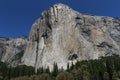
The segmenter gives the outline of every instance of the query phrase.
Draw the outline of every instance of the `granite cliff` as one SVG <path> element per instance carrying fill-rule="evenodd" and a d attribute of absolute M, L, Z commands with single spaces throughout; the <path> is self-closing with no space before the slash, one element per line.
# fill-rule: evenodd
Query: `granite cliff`
<path fill-rule="evenodd" d="M 11 66 L 16 66 L 20 64 L 21 64 L 21 59 L 23 55 L 26 48 L 27 42 L 27 38 L 22 36 L 23 37 L 13 38 L 0 38 L 0 61 L 4 62 Z"/>
<path fill-rule="evenodd" d="M 44 68 L 49 66 L 52 71 L 53 65 L 56 62 L 59 68 L 64 67 L 62 68 L 66 69 L 68 63 L 74 62 L 82 60 L 97 59 L 102 56 L 116 55 L 120 55 L 120 18 L 116 18 L 104 16 L 96 16 L 87 14 L 83 14 L 76 11 L 72 9 L 68 6 L 64 4 L 59 3 L 54 5 L 47 10 L 43 11 L 40 18 L 37 19 L 32 26 L 29 36 L 28 40 L 24 39 L 21 43 L 22 44 L 23 43 L 24 44 L 24 48 L 23 48 L 19 51 L 17 48 L 17 51 L 20 52 L 22 50 L 26 51 L 20 59 L 20 63 L 18 64 L 24 64 L 35 67 L 36 69 L 43 66 Z M 2 44 L 2 48 L 0 45 L 0 59 L 5 62 L 6 61 L 11 62 L 9 61 L 7 60 L 13 60 L 12 62 L 14 62 L 14 60 L 10 57 L 8 58 L 9 55 L 15 55 L 11 41 L 9 43 L 10 46 L 7 50 L 5 44 L 6 40 L 6 39 L 2 42 L 0 41 Z M 5 52 L 4 51 L 5 48 L 5 51 L 9 50 L 7 51 L 9 52 Z M 4 53 L 4 57 L 1 56 L 3 56 L 3 51 Z M 18 45 L 18 43 L 15 44 Z"/>
<path fill-rule="evenodd" d="M 27 47 L 24 55 L 22 59 L 23 63 L 27 65 L 35 66 L 36 68 L 43 67 L 41 66 L 45 67 L 49 66 L 51 70 L 52 68 L 54 63 L 57 63 L 59 67 L 63 67 L 65 70 L 66 68 L 67 63 L 75 62 L 78 60 L 98 59 L 101 56 L 105 56 L 117 54 L 120 54 L 120 19 L 110 17 L 98 16 L 97 16 L 82 14 L 72 9 L 68 6 L 60 3 L 61 4 L 56 4 L 47 10 L 46 10 L 42 13 L 40 18 L 38 18 L 33 25 L 31 30 L 30 32 L 29 39 L 27 43 Z"/>

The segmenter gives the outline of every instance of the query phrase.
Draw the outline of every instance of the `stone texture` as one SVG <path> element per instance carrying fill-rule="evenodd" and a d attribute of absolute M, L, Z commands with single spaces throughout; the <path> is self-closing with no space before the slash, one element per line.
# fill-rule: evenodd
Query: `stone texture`
<path fill-rule="evenodd" d="M 37 20 L 36 20 L 31 29 L 29 37 L 27 44 L 26 50 L 24 55 L 22 58 L 22 63 L 28 65 L 36 67 L 36 69 L 43 66 L 44 68 L 48 66 L 49 66 L 52 71 L 53 65 L 55 63 L 57 63 L 59 68 L 63 67 L 65 70 L 67 66 L 67 63 L 75 62 L 78 60 L 98 59 L 101 56 L 115 55 L 113 54 L 119 55 L 120 53 L 120 19 L 109 17 L 101 16 L 97 16 L 85 14 L 82 14 L 72 9 L 66 5 L 59 3 L 61 4 L 56 4 L 47 10 L 44 11 L 41 15 L 41 17 Z"/>
<path fill-rule="evenodd" d="M 26 48 L 27 42 L 27 38 L 25 37 L 20 37 L 16 38 L 0 38 L 0 61 L 7 63 L 8 65 L 15 66 L 19 65 L 21 63 L 21 59 L 23 55 Z"/>

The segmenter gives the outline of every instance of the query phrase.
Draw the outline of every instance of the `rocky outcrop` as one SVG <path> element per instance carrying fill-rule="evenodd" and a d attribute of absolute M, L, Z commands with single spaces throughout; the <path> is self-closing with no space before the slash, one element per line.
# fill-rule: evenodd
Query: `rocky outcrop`
<path fill-rule="evenodd" d="M 62 68 L 66 69 L 67 63 L 74 62 L 75 62 L 78 60 L 98 59 L 101 56 L 115 55 L 113 54 L 119 55 L 120 53 L 120 19 L 118 18 L 107 17 L 101 16 L 88 15 L 79 13 L 75 11 L 66 5 L 59 3 L 61 4 L 56 4 L 47 10 L 42 13 L 41 17 L 37 20 L 35 22 L 32 27 L 27 44 L 26 50 L 24 55 L 22 58 L 22 63 L 28 65 L 36 67 L 36 69 L 43 66 L 44 68 L 48 66 L 49 66 L 52 71 L 52 68 L 54 63 L 57 63 L 59 68 L 64 67 Z"/>
<path fill-rule="evenodd" d="M 16 38 L 0 38 L 0 61 L 4 62 L 11 66 L 16 66 L 20 64 L 21 63 L 21 59 L 23 55 L 26 48 L 27 42 L 27 38 L 25 37 L 20 37 Z"/>

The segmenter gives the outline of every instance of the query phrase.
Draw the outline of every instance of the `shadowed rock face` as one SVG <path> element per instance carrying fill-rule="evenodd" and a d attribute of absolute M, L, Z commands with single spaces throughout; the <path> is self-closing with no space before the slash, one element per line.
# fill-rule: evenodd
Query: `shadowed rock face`
<path fill-rule="evenodd" d="M 25 53 L 22 59 L 23 64 L 24 64 L 36 67 L 36 69 L 43 66 L 44 68 L 48 66 L 49 66 L 52 71 L 52 69 L 54 62 L 57 63 L 59 68 L 62 67 L 65 69 L 66 69 L 67 63 L 72 62 L 76 62 L 74 61 L 80 60 L 97 59 L 101 56 L 106 56 L 116 54 L 120 54 L 120 19 L 118 19 L 110 17 L 99 16 L 87 15 L 79 13 L 75 11 L 66 5 L 59 3 L 61 4 L 56 4 L 47 10 L 42 13 L 41 17 L 37 20 L 35 21 L 30 32 L 29 39 L 27 43 L 27 45 Z"/>

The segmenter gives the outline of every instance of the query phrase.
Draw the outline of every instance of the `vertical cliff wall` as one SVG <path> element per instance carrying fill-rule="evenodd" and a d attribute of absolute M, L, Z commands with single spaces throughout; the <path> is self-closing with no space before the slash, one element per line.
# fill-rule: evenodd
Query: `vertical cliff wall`
<path fill-rule="evenodd" d="M 42 66 L 45 67 L 49 66 L 51 70 L 52 68 L 54 63 L 57 63 L 59 68 L 62 67 L 65 69 L 66 69 L 66 67 L 67 63 L 74 62 L 75 62 L 78 60 L 98 59 L 101 56 L 105 56 L 117 54 L 120 54 L 120 19 L 113 18 L 111 17 L 97 16 L 82 14 L 77 12 L 66 5 L 59 3 L 61 4 L 56 4 L 47 10 L 46 10 L 42 13 L 40 18 L 37 20 L 36 20 L 31 29 L 28 42 L 27 41 L 27 45 L 25 53 L 22 59 L 22 62 L 27 65 L 33 66 L 37 68 L 42 67 Z"/>

